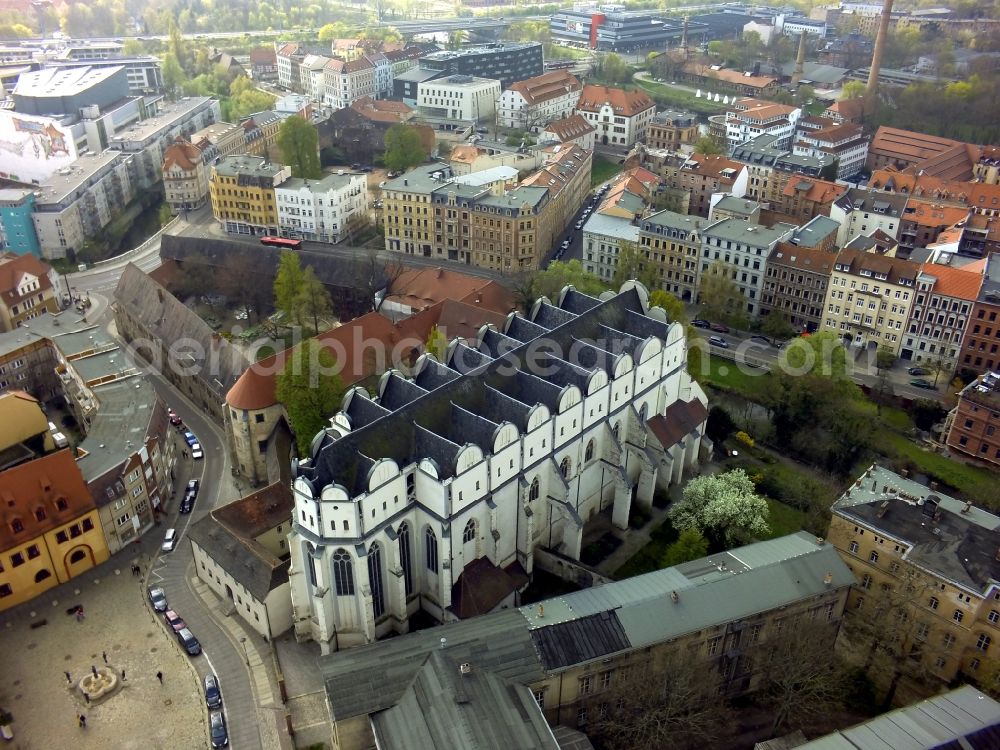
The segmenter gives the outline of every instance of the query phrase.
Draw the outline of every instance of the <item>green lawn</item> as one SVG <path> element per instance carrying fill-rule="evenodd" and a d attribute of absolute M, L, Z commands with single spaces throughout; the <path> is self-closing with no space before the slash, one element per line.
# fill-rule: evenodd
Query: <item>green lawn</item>
<path fill-rule="evenodd" d="M 645 91 L 656 100 L 658 104 L 682 108 L 695 113 L 707 116 L 719 114 L 723 114 L 728 107 L 721 103 L 710 102 L 704 97 L 699 98 L 693 93 L 680 89 L 646 80 L 636 80 L 636 85 Z"/>
<path fill-rule="evenodd" d="M 802 529 L 805 522 L 805 513 L 781 502 L 768 498 L 770 535 L 766 538 L 771 539 L 798 532 Z"/>
<path fill-rule="evenodd" d="M 622 165 L 616 163 L 602 156 L 594 154 L 592 164 L 592 177 L 591 179 L 592 187 L 604 182 L 622 171 Z"/>
<path fill-rule="evenodd" d="M 768 388 L 772 378 L 766 370 L 758 370 L 745 366 L 741 369 L 733 361 L 709 354 L 707 368 L 705 365 L 703 352 L 697 348 L 688 350 L 689 363 L 688 372 L 701 383 L 742 395 L 751 400 L 760 401 Z"/>
<path fill-rule="evenodd" d="M 668 520 L 664 520 L 650 535 L 652 540 L 613 574 L 616 579 L 622 579 L 657 570 L 661 567 L 660 562 L 667 547 L 677 539 L 678 535 Z"/>

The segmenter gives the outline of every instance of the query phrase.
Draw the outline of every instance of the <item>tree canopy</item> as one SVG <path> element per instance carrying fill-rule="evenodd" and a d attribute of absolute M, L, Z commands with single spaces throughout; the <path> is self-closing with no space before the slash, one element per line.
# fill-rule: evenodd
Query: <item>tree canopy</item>
<path fill-rule="evenodd" d="M 554 304 L 558 301 L 559 294 L 564 286 L 571 285 L 582 293 L 596 296 L 609 288 L 599 277 L 584 270 L 581 262 L 575 259 L 565 262 L 559 261 L 551 262 L 547 269 L 535 272 L 528 277 L 526 290 L 522 291 L 522 296 L 531 298 L 522 300 L 527 304 L 544 295 Z"/>
<path fill-rule="evenodd" d="M 705 155 L 718 155 L 723 153 L 723 149 L 716 139 L 709 135 L 702 135 L 694 145 L 694 152 Z"/>
<path fill-rule="evenodd" d="M 283 251 L 279 258 L 279 264 L 274 283 L 275 307 L 284 313 L 287 320 L 296 325 L 302 325 L 307 322 L 311 322 L 313 332 L 318 333 L 322 323 L 331 316 L 332 302 L 329 293 L 311 267 L 302 268 L 298 254 L 293 251 Z"/>
<path fill-rule="evenodd" d="M 669 320 L 679 322 L 685 325 L 688 321 L 688 316 L 684 303 L 674 295 L 661 289 L 655 289 L 650 292 L 649 299 L 649 305 L 652 307 L 657 306 L 663 308 L 667 315 Z"/>
<path fill-rule="evenodd" d="M 674 527 L 682 531 L 691 530 L 697 531 L 729 548 L 748 543 L 769 533 L 768 519 L 769 509 L 766 500 L 758 495 L 752 482 L 744 470 L 736 469 L 721 474 L 699 476 L 689 481 L 683 491 L 683 498 L 669 509 L 668 515 Z"/>
<path fill-rule="evenodd" d="M 702 275 L 698 290 L 698 299 L 702 314 L 713 321 L 725 322 L 741 328 L 747 325 L 746 299 L 732 277 L 734 272 L 720 261 L 714 261 Z"/>
<path fill-rule="evenodd" d="M 299 455 L 307 457 L 311 442 L 317 433 L 327 425 L 329 419 L 339 408 L 344 391 L 343 383 L 338 373 L 338 366 L 329 350 L 322 346 L 314 339 L 308 339 L 294 350 L 276 380 L 276 397 L 285 409 L 294 432 Z"/>
<path fill-rule="evenodd" d="M 618 247 L 617 262 L 611 284 L 612 288 L 617 289 L 627 281 L 632 280 L 640 281 L 649 291 L 656 289 L 658 284 L 654 267 L 646 261 L 637 243 L 626 240 L 620 240 Z"/>
<path fill-rule="evenodd" d="M 418 131 L 412 126 L 402 123 L 397 123 L 387 130 L 385 136 L 385 151 L 383 157 L 383 162 L 388 169 L 394 171 L 404 171 L 420 164 L 425 160 L 426 156 Z"/>
<path fill-rule="evenodd" d="M 318 179 L 322 177 L 318 148 L 318 135 L 315 127 L 297 114 L 284 120 L 279 129 L 277 137 L 277 144 L 281 152 L 283 163 L 291 167 L 293 176 L 312 179 Z"/>

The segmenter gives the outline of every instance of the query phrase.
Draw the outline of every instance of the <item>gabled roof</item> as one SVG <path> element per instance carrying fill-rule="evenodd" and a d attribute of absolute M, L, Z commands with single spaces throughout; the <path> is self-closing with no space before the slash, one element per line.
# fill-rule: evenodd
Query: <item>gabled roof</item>
<path fill-rule="evenodd" d="M 43 291 L 53 288 L 49 276 L 51 267 L 32 254 L 19 255 L 11 251 L 0 255 L 0 296 L 7 305 L 15 304 L 22 298 L 17 293 L 17 286 L 27 273 L 38 279 L 39 289 L 30 293 L 34 296 L 39 290 Z"/>
<path fill-rule="evenodd" d="M 924 200 L 912 196 L 907 202 L 903 218 L 920 226 L 935 227 L 949 227 L 965 219 L 969 214 L 969 208 L 965 206 L 958 206 Z"/>
<path fill-rule="evenodd" d="M 185 171 L 194 171 L 202 162 L 202 150 L 190 142 L 179 138 L 164 151 L 162 171 L 166 172 L 176 165 Z"/>
<path fill-rule="evenodd" d="M 566 70 L 556 70 L 543 73 L 542 75 L 516 82 L 510 85 L 508 90 L 518 92 L 528 105 L 533 105 L 563 96 L 572 92 L 580 91 L 582 87 L 581 83 L 573 74 Z"/>
<path fill-rule="evenodd" d="M 908 163 L 921 162 L 950 149 L 960 143 L 954 140 L 880 125 L 870 145 L 869 152 Z"/>
<path fill-rule="evenodd" d="M 609 104 L 612 108 L 616 115 L 630 117 L 650 109 L 655 109 L 655 103 L 647 94 L 640 90 L 626 91 L 619 88 L 613 88 L 601 85 L 588 84 L 584 86 L 576 106 L 576 110 L 598 113 L 605 104 Z"/>
<path fill-rule="evenodd" d="M 912 286 L 920 270 L 920 265 L 910 261 L 875 253 L 857 251 L 845 248 L 841 250 L 836 259 L 835 263 L 849 268 L 848 272 L 854 275 L 859 275 L 862 270 L 877 274 L 883 274 L 887 276 L 884 283 L 898 284 L 904 279 L 909 281 Z"/>
<path fill-rule="evenodd" d="M 367 95 L 354 101 L 349 107 L 371 121 L 396 123 L 408 120 L 413 111 L 406 103 L 389 100 L 376 100 Z"/>
<path fill-rule="evenodd" d="M 776 84 L 778 80 L 771 76 L 760 76 L 750 75 L 726 68 L 720 68 L 696 62 L 687 62 L 683 68 L 685 74 L 710 79 L 714 79 L 731 84 L 740 85 L 761 89 Z"/>
<path fill-rule="evenodd" d="M 782 194 L 786 197 L 800 197 L 819 204 L 831 203 L 847 191 L 847 186 L 812 177 L 795 175 L 791 177 L 786 184 Z"/>
<path fill-rule="evenodd" d="M 575 113 L 564 118 L 550 122 L 545 126 L 544 131 L 551 133 L 562 142 L 568 142 L 595 131 L 594 126 L 589 123 L 582 115 Z"/>
<path fill-rule="evenodd" d="M 252 65 L 272 65 L 276 63 L 276 52 L 273 47 L 254 47 L 250 53 L 250 61 Z"/>
<path fill-rule="evenodd" d="M 861 118 L 864 112 L 864 98 L 855 98 L 838 101 L 828 107 L 826 111 L 836 117 L 851 122 L 855 121 Z"/>
<path fill-rule="evenodd" d="M 695 398 L 689 401 L 676 401 L 669 406 L 662 415 L 655 415 L 647 420 L 647 425 L 664 450 L 668 450 L 681 441 L 699 430 L 708 418 L 708 412 L 704 404 Z"/>
<path fill-rule="evenodd" d="M 921 268 L 922 274 L 933 276 L 936 280 L 932 291 L 936 294 L 972 301 L 976 300 L 983 282 L 983 276 L 981 271 L 970 270 L 969 266 L 957 267 L 926 263 Z"/>
<path fill-rule="evenodd" d="M 768 265 L 785 266 L 808 272 L 829 276 L 838 253 L 811 247 L 805 247 L 782 241 L 776 244 L 769 254 Z"/>

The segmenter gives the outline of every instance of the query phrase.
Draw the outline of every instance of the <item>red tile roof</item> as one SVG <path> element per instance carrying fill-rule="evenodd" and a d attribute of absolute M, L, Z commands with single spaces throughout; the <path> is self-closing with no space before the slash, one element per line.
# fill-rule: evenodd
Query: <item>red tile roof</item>
<path fill-rule="evenodd" d="M 767 261 L 769 265 L 790 267 L 800 270 L 829 276 L 837 257 L 836 251 L 823 250 L 818 248 L 795 245 L 787 242 L 778 242 L 772 250 Z"/>
<path fill-rule="evenodd" d="M 913 163 L 925 160 L 959 145 L 958 141 L 880 125 L 873 139 L 870 148 L 870 153 L 900 160 L 909 163 Z"/>
<path fill-rule="evenodd" d="M 937 227 L 944 227 L 951 226 L 965 219 L 969 213 L 969 207 L 930 202 L 911 197 L 907 202 L 903 217 L 904 220 L 913 222 L 920 226 Z"/>
<path fill-rule="evenodd" d="M 655 415 L 647 420 L 647 425 L 664 449 L 667 451 L 706 422 L 708 416 L 708 412 L 704 404 L 696 398 L 686 402 L 678 400 L 671 404 L 662 415 Z"/>
<path fill-rule="evenodd" d="M 801 196 L 810 201 L 822 204 L 833 202 L 847 191 L 848 186 L 842 185 L 817 178 L 802 176 L 793 176 L 786 184 L 783 190 L 783 196 L 788 197 Z"/>
<path fill-rule="evenodd" d="M 847 121 L 855 121 L 862 117 L 864 113 L 864 98 L 855 98 L 836 102 L 825 110 Z"/>
<path fill-rule="evenodd" d="M 738 71 L 724 68 L 716 69 L 712 66 L 690 61 L 683 68 L 685 74 L 696 76 L 706 79 L 716 79 L 722 82 L 737 85 L 742 85 L 759 89 L 763 89 L 776 83 L 777 79 L 770 76 L 760 76 L 746 75 Z"/>
<path fill-rule="evenodd" d="M 179 138 L 175 143 L 171 144 L 164 152 L 163 160 L 162 171 L 166 172 L 176 164 L 185 171 L 194 171 L 202 159 L 202 150 L 190 142 Z"/>
<path fill-rule="evenodd" d="M 370 121 L 389 122 L 393 123 L 404 122 L 409 119 L 413 111 L 409 106 L 402 102 L 390 100 L 376 100 L 367 95 L 356 100 L 349 106 Z"/>
<path fill-rule="evenodd" d="M 956 267 L 925 263 L 922 267 L 922 272 L 937 279 L 933 289 L 934 293 L 965 300 L 975 301 L 978 296 L 983 280 L 982 273 L 970 270 L 970 266 Z"/>
<path fill-rule="evenodd" d="M 510 85 L 509 90 L 518 92 L 530 106 L 535 104 L 559 97 L 571 92 L 580 91 L 582 86 L 579 80 L 567 70 L 557 70 L 544 73 L 542 75 L 516 82 Z"/>
<path fill-rule="evenodd" d="M 270 47 L 256 47 L 251 50 L 250 55 L 250 60 L 251 64 L 255 64 L 272 65 L 276 64 L 276 53 L 274 49 Z"/>
<path fill-rule="evenodd" d="M 577 110 L 597 113 L 606 104 L 610 104 L 616 115 L 630 117 L 652 108 L 655 108 L 655 104 L 649 96 L 640 90 L 626 91 L 619 88 L 612 88 L 601 85 L 585 85 L 577 104 Z"/>
<path fill-rule="evenodd" d="M 15 304 L 23 298 L 17 294 L 17 285 L 26 273 L 36 277 L 39 283 L 39 290 L 33 291 L 31 295 L 35 295 L 38 291 L 51 290 L 52 286 L 49 274 L 52 268 L 31 254 L 20 255 L 10 252 L 0 255 L 0 296 L 7 305 Z"/>
<path fill-rule="evenodd" d="M 594 126 L 589 123 L 582 115 L 576 113 L 561 119 L 551 122 L 545 126 L 544 131 L 552 133 L 562 142 L 568 142 L 587 134 L 595 131 Z"/>

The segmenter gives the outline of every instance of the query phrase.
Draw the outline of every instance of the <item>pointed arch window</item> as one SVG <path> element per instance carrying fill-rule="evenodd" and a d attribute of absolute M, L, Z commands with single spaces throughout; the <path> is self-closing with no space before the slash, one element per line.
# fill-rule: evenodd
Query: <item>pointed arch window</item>
<path fill-rule="evenodd" d="M 533 502 L 539 498 L 540 492 L 540 485 L 537 477 L 532 480 L 529 490 L 528 498 L 529 502 Z"/>
<path fill-rule="evenodd" d="M 341 596 L 353 595 L 355 591 L 353 575 L 353 564 L 349 553 L 344 548 L 339 548 L 334 553 L 332 559 L 336 595 Z"/>
<path fill-rule="evenodd" d="M 474 541 L 477 535 L 476 523 L 475 519 L 470 519 L 465 526 L 463 533 L 463 543 Z"/>
<path fill-rule="evenodd" d="M 373 543 L 369 550 L 368 559 L 368 571 L 373 601 L 374 616 L 376 620 L 380 619 L 385 613 L 384 587 L 382 574 L 381 553 L 378 543 Z"/>
<path fill-rule="evenodd" d="M 615 440 L 620 442 L 620 423 L 615 423 L 612 429 L 613 437 L 614 435 Z"/>
<path fill-rule="evenodd" d="M 585 450 L 585 462 L 588 462 L 592 460 L 594 456 L 594 442 L 592 438 L 588 443 Z"/>
<path fill-rule="evenodd" d="M 411 538 L 408 524 L 404 523 L 400 527 L 398 533 L 398 541 L 399 547 L 400 563 L 403 573 L 405 592 L 407 597 L 413 592 L 413 580 L 411 560 Z"/>
<path fill-rule="evenodd" d="M 438 572 L 438 544 L 433 530 L 429 526 L 425 530 L 425 548 L 426 566 L 429 571 L 436 573 Z"/>
<path fill-rule="evenodd" d="M 560 465 L 560 472 L 563 478 L 565 479 L 569 478 L 572 469 L 571 462 L 569 457 L 565 457 Z"/>

